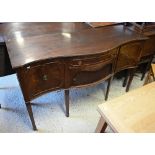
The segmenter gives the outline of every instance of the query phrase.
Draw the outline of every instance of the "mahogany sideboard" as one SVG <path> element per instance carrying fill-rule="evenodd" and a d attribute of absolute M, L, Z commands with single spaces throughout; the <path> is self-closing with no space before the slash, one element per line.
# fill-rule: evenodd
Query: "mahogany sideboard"
<path fill-rule="evenodd" d="M 118 25 L 95 29 L 90 28 L 87 24 L 83 23 L 7 23 L 3 25 L 3 34 L 4 38 L 8 51 L 12 67 L 16 71 L 17 75 L 19 81 L 26 105 L 32 124 L 34 130 L 37 130 L 33 116 L 31 105 L 31 100 L 50 91 L 54 91 L 60 89 L 65 89 L 65 94 L 66 116 L 69 116 L 69 90 L 70 88 L 86 86 L 94 84 L 106 80 L 113 75 L 114 69 L 113 67 L 117 56 L 118 51 L 121 45 L 130 42 L 137 40 L 143 39 L 142 37 L 134 32 L 127 29 L 122 25 Z"/>

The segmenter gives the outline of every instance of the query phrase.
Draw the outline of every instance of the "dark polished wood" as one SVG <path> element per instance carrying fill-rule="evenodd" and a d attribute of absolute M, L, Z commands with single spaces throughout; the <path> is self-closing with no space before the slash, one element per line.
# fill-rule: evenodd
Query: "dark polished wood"
<path fill-rule="evenodd" d="M 141 58 L 139 62 L 139 65 L 146 63 L 146 67 L 145 67 L 143 72 L 142 75 L 141 80 L 143 80 L 145 76 L 145 74 L 150 67 L 151 67 L 151 63 L 154 55 L 155 53 L 155 23 L 153 22 L 143 22 L 139 23 L 132 23 L 131 25 L 127 26 L 129 29 L 141 35 L 143 35 L 149 38 L 144 44 L 143 50 L 142 51 Z"/>
<path fill-rule="evenodd" d="M 126 31 L 121 25 L 119 26 L 113 26 L 95 29 L 87 29 L 82 31 L 71 33 L 65 33 L 45 34 L 28 37 L 27 37 L 15 35 L 13 39 L 12 39 L 6 34 L 5 41 L 7 45 L 8 51 L 11 61 L 12 67 L 14 68 L 18 68 L 22 66 L 27 65 L 34 62 L 47 59 L 67 57 L 82 56 L 91 55 L 99 53 L 103 53 L 121 45 L 122 44 L 132 40 L 135 40 L 140 38 L 140 36 L 126 29 Z"/>
<path fill-rule="evenodd" d="M 37 130 L 34 119 L 32 110 L 31 103 L 30 102 L 26 104 L 26 107 L 29 114 L 30 118 L 32 124 L 33 130 Z"/>
<path fill-rule="evenodd" d="M 5 33 L 5 37 L 6 35 L 8 39 L 15 38 L 18 36 L 22 36 L 23 38 L 28 37 L 37 36 L 45 34 L 49 34 L 64 33 L 68 33 L 80 31 L 84 29 L 86 29 L 90 28 L 90 26 L 84 23 L 78 22 L 74 23 L 68 22 L 53 22 L 55 23 L 47 22 L 29 22 L 23 23 L 25 22 L 21 22 L 19 23 L 7 23 L 1 24 L 2 30 L 1 30 L 4 35 Z"/>
<path fill-rule="evenodd" d="M 119 24 L 121 23 L 113 22 L 87 22 L 87 24 L 94 28 L 96 28 L 106 26 L 110 26 Z"/>
<path fill-rule="evenodd" d="M 105 100 L 109 99 L 108 98 L 109 93 L 112 80 L 113 80 L 113 77 L 111 77 L 108 79 L 107 92 L 106 90 Z"/>
<path fill-rule="evenodd" d="M 68 89 L 64 91 L 65 93 L 65 99 L 66 113 L 66 117 L 69 117 L 69 89 Z"/>
<path fill-rule="evenodd" d="M 128 79 L 127 74 L 123 83 L 123 86 L 126 86 L 126 92 L 128 92 L 133 79 L 134 73 L 135 73 L 135 69 L 136 69 L 140 60 L 143 48 L 143 46 L 146 40 L 138 40 L 130 42 L 129 42 L 121 46 L 118 54 L 118 58 L 116 63 L 115 74 L 120 71 L 129 69 L 130 74 L 129 75 L 129 81 Z M 126 85 L 127 83 L 127 87 Z"/>
<path fill-rule="evenodd" d="M 121 25 L 112 26 L 95 29 L 90 28 L 83 23 L 13 23 L 8 23 L 3 25 L 3 34 L 7 47 L 12 66 L 16 70 L 18 79 L 20 84 L 30 117 L 34 130 L 35 127 L 30 101 L 35 98 L 47 92 L 65 88 L 66 116 L 69 116 L 69 88 L 87 86 L 98 83 L 102 81 L 109 80 L 108 87 L 105 100 L 107 99 L 109 91 L 111 79 L 114 74 L 119 51 L 123 45 L 131 42 L 130 47 L 135 40 L 142 41 L 147 38 L 133 32 Z"/>

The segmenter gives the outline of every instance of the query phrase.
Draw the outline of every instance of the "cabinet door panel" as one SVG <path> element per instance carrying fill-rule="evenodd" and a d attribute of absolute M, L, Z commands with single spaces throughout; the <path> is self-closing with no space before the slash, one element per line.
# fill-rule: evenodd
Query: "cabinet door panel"
<path fill-rule="evenodd" d="M 59 89 L 62 88 L 64 88 L 64 65 L 58 62 L 49 62 L 51 63 L 47 63 L 40 65 L 26 66 L 28 67 L 24 68 L 21 72 L 18 72 L 18 77 L 20 82 L 23 89 L 24 94 L 26 97 L 26 101 L 27 99 L 29 100 L 46 92 Z"/>

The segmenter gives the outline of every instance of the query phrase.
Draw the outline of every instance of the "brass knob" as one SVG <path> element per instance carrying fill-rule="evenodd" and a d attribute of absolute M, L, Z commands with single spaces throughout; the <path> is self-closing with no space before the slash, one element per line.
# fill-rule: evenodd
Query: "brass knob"
<path fill-rule="evenodd" d="M 47 81 L 47 75 L 43 75 L 43 80 L 46 81 Z"/>

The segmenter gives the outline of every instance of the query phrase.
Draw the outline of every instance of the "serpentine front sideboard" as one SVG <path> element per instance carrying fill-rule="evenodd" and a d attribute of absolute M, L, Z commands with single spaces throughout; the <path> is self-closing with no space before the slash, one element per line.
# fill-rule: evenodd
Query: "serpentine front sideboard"
<path fill-rule="evenodd" d="M 121 25 L 112 26 L 95 29 L 90 28 L 87 24 L 83 23 L 8 23 L 3 25 L 3 32 L 4 38 L 7 48 L 12 66 L 16 72 L 19 81 L 26 105 L 32 124 L 34 130 L 37 130 L 33 116 L 31 105 L 31 100 L 50 91 L 54 91 L 60 89 L 65 89 L 65 94 L 66 116 L 69 116 L 69 89 L 76 87 L 86 86 L 100 82 L 109 78 L 113 75 L 114 68 L 113 68 L 119 48 L 122 44 L 133 41 L 138 40 L 143 37 L 128 29 Z"/>

